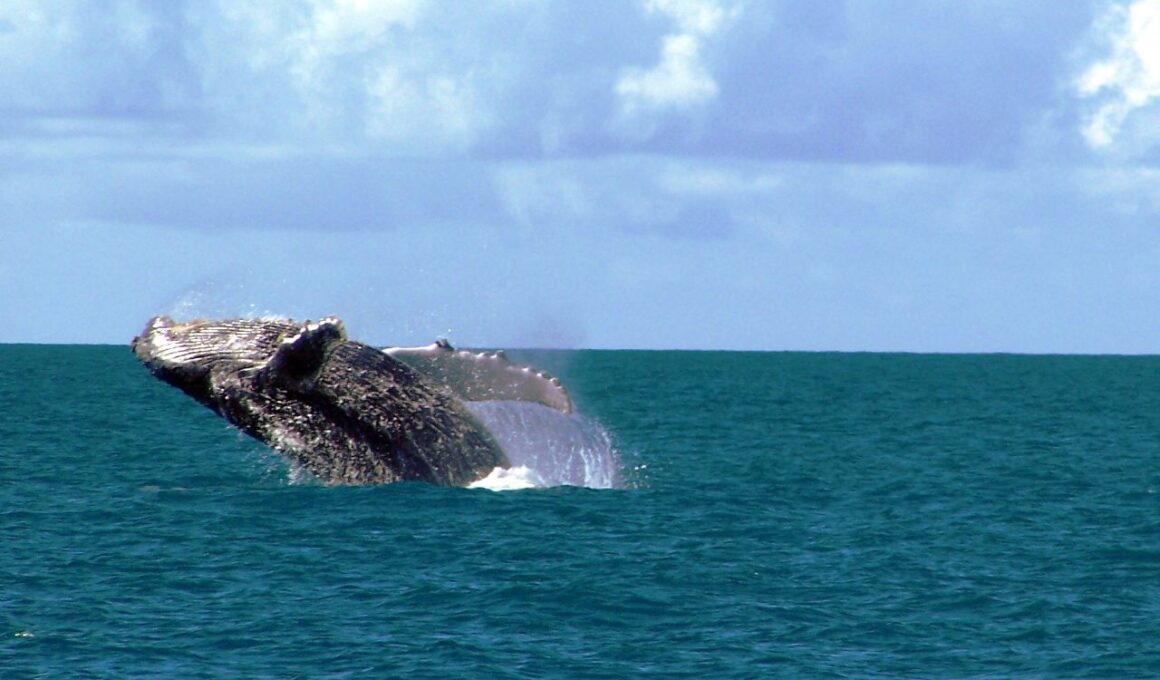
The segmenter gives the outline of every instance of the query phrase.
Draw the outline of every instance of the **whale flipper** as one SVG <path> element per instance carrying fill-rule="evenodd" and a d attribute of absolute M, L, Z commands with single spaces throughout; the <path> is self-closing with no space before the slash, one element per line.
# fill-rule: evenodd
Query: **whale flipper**
<path fill-rule="evenodd" d="M 288 335 L 281 341 L 274 353 L 267 361 L 261 370 L 263 379 L 274 381 L 288 388 L 306 392 L 312 387 L 331 349 L 339 343 L 346 341 L 346 334 L 341 320 L 328 316 L 317 323 L 306 322 L 299 332 Z"/>
<path fill-rule="evenodd" d="M 537 402 L 566 414 L 572 413 L 572 404 L 570 395 L 558 379 L 532 367 L 513 364 L 502 351 L 490 352 L 476 352 L 456 349 L 444 338 L 425 347 L 404 348 L 396 347 L 386 348 L 382 351 L 392 358 L 408 365 L 428 378 L 445 386 L 462 399 L 469 401 L 487 401 L 504 400 Z"/>

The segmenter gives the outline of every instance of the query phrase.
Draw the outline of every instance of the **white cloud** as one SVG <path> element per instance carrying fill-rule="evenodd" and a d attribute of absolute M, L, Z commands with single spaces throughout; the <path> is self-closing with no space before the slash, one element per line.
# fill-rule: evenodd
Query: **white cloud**
<path fill-rule="evenodd" d="M 417 76 L 388 65 L 375 78 L 368 91 L 366 131 L 370 136 L 391 143 L 394 147 L 430 151 L 442 148 L 468 149 L 478 133 L 487 126 L 490 119 L 488 107 L 481 101 L 469 76 L 436 74 Z"/>
<path fill-rule="evenodd" d="M 717 95 L 718 85 L 704 62 L 702 49 L 706 40 L 717 32 L 730 13 L 711 0 L 647 0 L 646 7 L 649 11 L 665 14 L 674 21 L 677 30 L 664 37 L 657 65 L 647 70 L 636 68 L 626 70 L 616 84 L 616 90 L 627 113 L 633 113 L 639 110 L 688 109 L 711 101 Z"/>
<path fill-rule="evenodd" d="M 675 20 L 682 31 L 707 35 L 716 31 L 727 16 L 728 12 L 710 0 L 646 0 L 646 7 L 651 11 L 658 11 L 668 15 Z"/>
<path fill-rule="evenodd" d="M 900 5 L 897 12 L 880 13 L 867 3 L 747 3 L 740 0 L 643 0 L 631 3 L 579 3 L 568 0 L 504 0 L 487 4 L 422 0 L 216 0 L 212 2 L 152 3 L 135 0 L 0 0 L 0 106 L 7 142 L 43 146 L 88 139 L 135 154 L 203 149 L 281 148 L 290 153 L 375 154 L 386 157 L 559 157 L 648 153 L 778 159 L 949 162 L 1009 157 L 1019 142 L 1023 123 L 1057 101 L 1058 54 L 1091 28 L 1090 10 L 1039 0 L 1012 5 L 995 2 Z"/>
<path fill-rule="evenodd" d="M 308 25 L 291 38 L 300 48 L 293 70 L 304 86 L 317 86 L 318 79 L 326 76 L 330 69 L 330 62 L 337 57 L 382 47 L 384 36 L 394 27 L 414 29 L 423 5 L 422 0 L 314 0 L 312 14 Z"/>
<path fill-rule="evenodd" d="M 1105 58 L 1089 66 L 1078 79 L 1076 87 L 1081 96 L 1098 99 L 1099 105 L 1083 127 L 1082 134 L 1090 146 L 1103 149 L 1116 145 L 1134 117 L 1149 116 L 1160 94 L 1160 0 L 1137 0 L 1127 5 L 1116 5 L 1098 24 L 1099 37 L 1108 43 L 1110 54 Z M 1152 145 L 1160 141 L 1160 135 L 1151 129 L 1144 138 L 1132 140 L 1136 144 Z"/>
<path fill-rule="evenodd" d="M 253 4 L 240 11 L 231 4 L 222 8 L 240 36 L 234 60 L 249 63 L 254 83 L 269 94 L 265 101 L 255 98 L 242 103 L 240 114 L 255 112 L 272 120 L 252 131 L 260 135 L 280 127 L 291 144 L 412 156 L 452 155 L 470 152 L 496 126 L 511 77 L 501 66 L 512 50 L 522 49 L 517 43 L 496 42 L 494 29 L 520 20 L 520 14 L 507 7 L 485 7 L 432 3 L 425 0 L 312 0 L 289 7 L 285 4 Z M 234 114 L 227 100 L 222 114 Z"/>
<path fill-rule="evenodd" d="M 0 109 L 25 115 L 29 112 L 42 111 L 61 104 L 75 112 L 89 105 L 93 87 L 71 74 L 55 73 L 57 62 L 73 57 L 86 41 L 78 15 L 83 14 L 60 2 L 24 2 L 16 0 L 0 6 L 0 21 L 3 25 L 0 35 Z M 111 55 L 107 52 L 102 55 L 107 58 Z"/>
<path fill-rule="evenodd" d="M 652 108 L 688 108 L 710 100 L 717 94 L 717 85 L 700 60 L 700 42 L 697 36 L 686 34 L 668 35 L 664 41 L 660 62 L 650 70 L 631 69 L 618 81 L 616 90 L 629 110 L 639 107 Z"/>
<path fill-rule="evenodd" d="M 425 0 L 314 0 L 306 27 L 289 38 L 290 72 L 307 108 L 318 122 L 350 139 L 345 131 L 352 123 L 366 139 L 403 153 L 457 151 L 468 149 L 490 120 L 488 102 L 482 101 L 475 87 L 473 66 L 439 41 L 440 33 L 429 29 L 441 18 L 428 13 Z"/>

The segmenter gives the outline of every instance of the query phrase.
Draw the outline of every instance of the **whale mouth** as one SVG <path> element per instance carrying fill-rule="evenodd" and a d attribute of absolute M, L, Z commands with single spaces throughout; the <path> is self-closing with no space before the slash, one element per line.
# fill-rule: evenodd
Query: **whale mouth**
<path fill-rule="evenodd" d="M 157 316 L 149 320 L 144 330 L 130 342 L 134 354 L 158 378 L 181 389 L 200 401 L 206 401 L 211 390 L 210 377 L 215 371 L 254 371 L 266 366 L 290 337 L 302 334 L 305 328 L 289 320 L 255 319 L 237 319 L 219 320 L 195 319 L 179 322 L 167 316 Z"/>

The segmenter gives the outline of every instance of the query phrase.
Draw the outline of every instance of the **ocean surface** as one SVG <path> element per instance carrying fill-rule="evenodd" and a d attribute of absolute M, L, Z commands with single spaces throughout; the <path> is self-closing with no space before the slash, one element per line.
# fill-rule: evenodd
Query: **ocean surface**
<path fill-rule="evenodd" d="M 483 414 L 521 454 L 529 473 L 512 490 L 443 488 L 414 483 L 362 488 L 321 486 L 139 366 L 127 347 L 6 345 L 0 353 L 0 678 L 1160 678 L 1160 357 L 1124 357 L 577 351 L 522 354 L 565 380 L 582 415 L 565 423 L 503 405 Z"/>

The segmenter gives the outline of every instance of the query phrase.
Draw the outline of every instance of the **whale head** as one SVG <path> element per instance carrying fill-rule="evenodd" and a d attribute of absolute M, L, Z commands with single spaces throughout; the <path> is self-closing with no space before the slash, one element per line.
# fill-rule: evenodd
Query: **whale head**
<path fill-rule="evenodd" d="M 309 380 L 321 363 L 329 346 L 347 339 L 341 320 L 329 316 L 316 323 L 307 322 L 301 325 L 285 320 L 234 319 L 215 321 L 201 319 L 179 322 L 165 316 L 157 316 L 150 320 L 141 334 L 134 338 L 131 345 L 135 354 L 155 376 L 204 402 L 211 399 L 211 376 L 216 373 L 259 371 L 264 379 L 290 386 Z"/>

